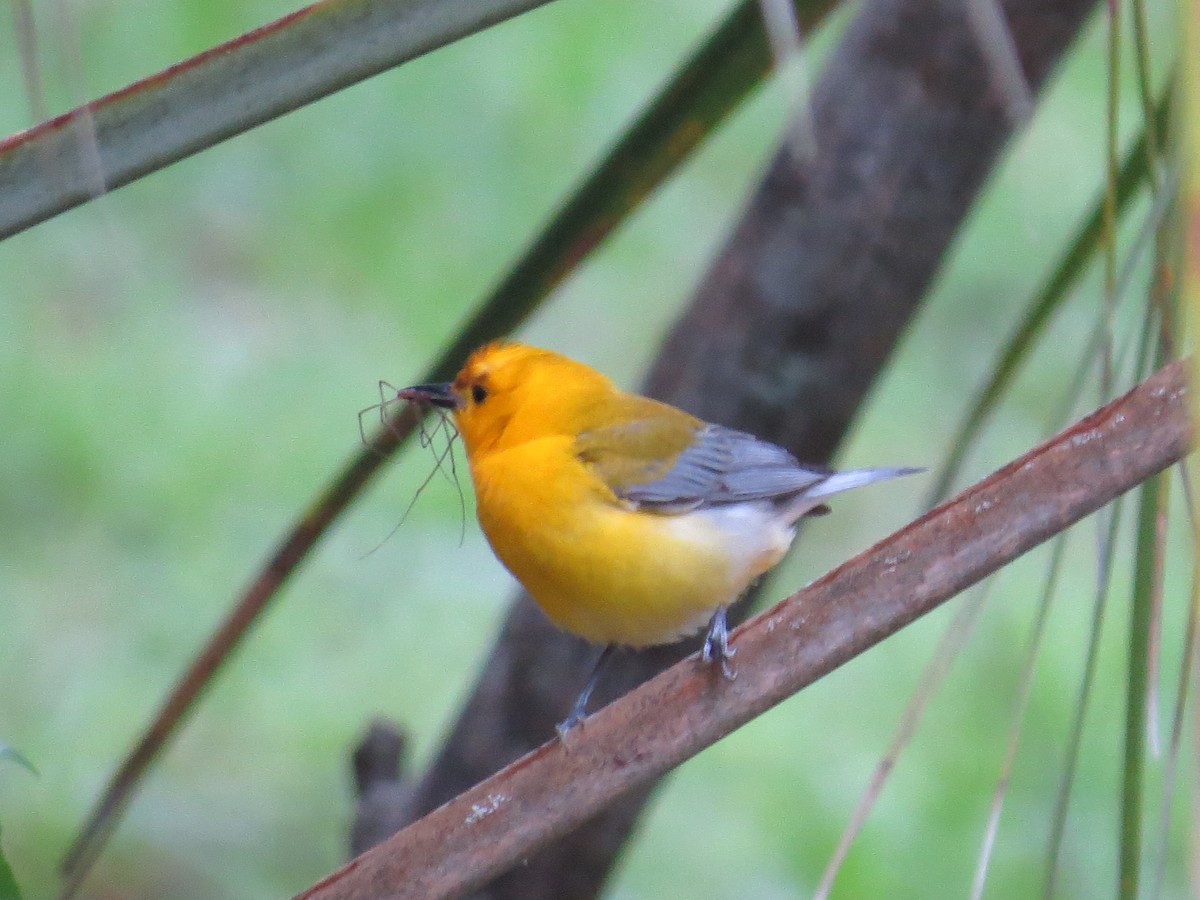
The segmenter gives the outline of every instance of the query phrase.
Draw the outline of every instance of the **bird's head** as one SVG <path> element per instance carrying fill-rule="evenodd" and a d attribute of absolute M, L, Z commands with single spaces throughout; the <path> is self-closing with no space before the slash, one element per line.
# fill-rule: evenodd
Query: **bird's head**
<path fill-rule="evenodd" d="M 585 424 L 588 411 L 609 395 L 614 388 L 604 376 L 585 366 L 553 352 L 513 342 L 496 342 L 481 347 L 471 355 L 453 382 L 409 387 L 398 394 L 402 398 L 450 409 L 469 453 L 515 445 L 532 439 L 559 434 L 576 435 Z"/>

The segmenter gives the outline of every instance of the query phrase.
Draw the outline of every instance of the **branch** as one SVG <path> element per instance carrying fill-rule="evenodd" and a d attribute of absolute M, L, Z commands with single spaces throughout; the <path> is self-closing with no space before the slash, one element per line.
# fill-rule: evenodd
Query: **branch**
<path fill-rule="evenodd" d="M 757 617 L 734 633 L 739 677 L 728 682 L 690 657 L 589 718 L 568 746 L 553 740 L 416 822 L 300 895 L 301 900 L 348 900 L 452 897 L 473 889 L 589 819 L 627 791 L 646 784 L 1027 551 L 1183 457 L 1189 449 L 1187 360 L 1169 365 L 1126 394 Z"/>
<path fill-rule="evenodd" d="M 342 88 L 547 2 L 540 0 L 322 0 L 88 104 L 0 142 L 0 239 Z"/>

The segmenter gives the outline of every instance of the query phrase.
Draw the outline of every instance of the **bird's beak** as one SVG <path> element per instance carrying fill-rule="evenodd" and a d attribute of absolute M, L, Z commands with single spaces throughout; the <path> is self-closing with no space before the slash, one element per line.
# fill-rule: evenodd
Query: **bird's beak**
<path fill-rule="evenodd" d="M 453 392 L 451 382 L 411 386 L 401 390 L 397 394 L 397 398 L 420 404 L 436 406 L 453 410 L 461 408 L 463 404 L 459 397 Z"/>

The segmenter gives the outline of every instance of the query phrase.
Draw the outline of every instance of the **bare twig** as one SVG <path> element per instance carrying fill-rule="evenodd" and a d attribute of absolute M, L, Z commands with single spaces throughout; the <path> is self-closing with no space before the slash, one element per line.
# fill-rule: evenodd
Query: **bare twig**
<path fill-rule="evenodd" d="M 1026 709 L 1031 696 L 1036 667 L 1051 607 L 1054 599 L 1066 543 L 1066 532 L 1056 538 L 1044 587 L 1030 635 L 1024 660 L 1005 754 L 995 788 L 977 864 L 972 889 L 971 900 L 981 900 L 987 884 L 987 875 L 1014 764 L 1023 730 Z"/>
<path fill-rule="evenodd" d="M 307 900 L 451 897 L 472 889 L 589 818 L 625 792 L 645 784 L 1019 556 L 1183 457 L 1189 446 L 1185 362 L 1171 364 L 1126 394 L 759 616 L 734 633 L 740 669 L 736 681 L 724 681 L 690 657 L 591 717 L 569 748 L 553 740 L 426 816 L 298 896 Z"/>

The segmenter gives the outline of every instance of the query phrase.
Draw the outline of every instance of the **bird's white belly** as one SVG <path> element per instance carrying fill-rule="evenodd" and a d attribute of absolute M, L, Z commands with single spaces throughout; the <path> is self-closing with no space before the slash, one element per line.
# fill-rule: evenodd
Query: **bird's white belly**
<path fill-rule="evenodd" d="M 687 513 L 668 517 L 671 533 L 679 540 L 707 544 L 713 543 L 714 531 L 719 534 L 720 552 L 727 558 L 732 582 L 740 584 L 742 591 L 755 578 L 779 562 L 790 546 L 796 534 L 795 526 L 782 521 L 777 509 L 767 502 L 753 501 L 737 504 L 727 504 L 701 508 Z"/>

